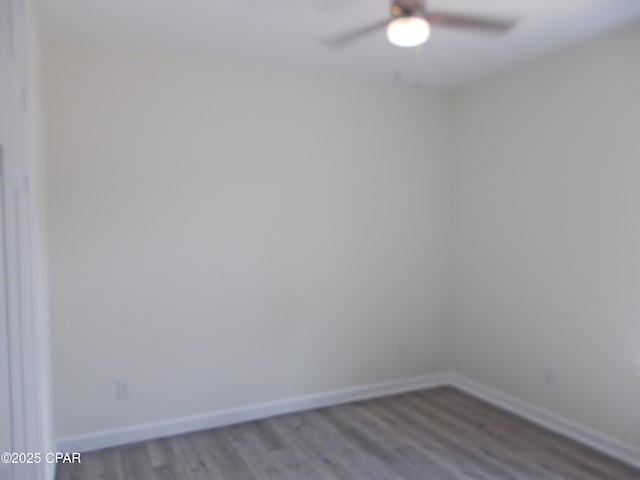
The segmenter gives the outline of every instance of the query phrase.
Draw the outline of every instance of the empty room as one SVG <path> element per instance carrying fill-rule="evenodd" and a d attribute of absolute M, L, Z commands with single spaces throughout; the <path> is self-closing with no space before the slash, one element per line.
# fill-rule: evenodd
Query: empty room
<path fill-rule="evenodd" d="M 640 480 L 640 2 L 636 0 L 243 0 L 0 0 L 0 480 Z"/>

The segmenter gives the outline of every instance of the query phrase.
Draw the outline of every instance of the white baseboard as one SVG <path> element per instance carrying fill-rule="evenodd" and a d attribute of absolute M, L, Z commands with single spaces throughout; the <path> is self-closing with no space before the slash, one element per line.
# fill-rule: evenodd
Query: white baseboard
<path fill-rule="evenodd" d="M 640 448 L 628 444 L 574 421 L 488 386 L 470 379 L 462 375 L 453 372 L 448 375 L 449 384 L 475 397 L 486 401 L 500 408 L 548 429 L 577 441 L 609 455 L 635 467 L 640 468 Z"/>
<path fill-rule="evenodd" d="M 441 372 L 422 376 L 354 387 L 217 411 L 193 416 L 76 436 L 58 439 L 58 451 L 74 451 L 83 452 L 229 425 L 280 415 L 367 399 L 441 386 L 452 386 L 525 419 L 605 453 L 640 469 L 640 449 L 535 405 L 453 372 Z"/>
<path fill-rule="evenodd" d="M 126 444 L 240 423 L 285 414 L 372 398 L 446 385 L 448 381 L 448 374 L 444 372 L 342 389 L 235 408 L 158 422 L 58 439 L 58 451 L 84 452 Z"/>

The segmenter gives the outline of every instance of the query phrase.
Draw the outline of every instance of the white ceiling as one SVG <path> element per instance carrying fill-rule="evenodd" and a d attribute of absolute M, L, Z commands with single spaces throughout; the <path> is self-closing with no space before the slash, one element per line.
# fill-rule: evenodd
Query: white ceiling
<path fill-rule="evenodd" d="M 434 29 L 430 40 L 418 49 L 404 49 L 388 44 L 384 30 L 338 52 L 323 46 L 318 40 L 387 17 L 390 0 L 35 0 L 45 39 L 60 38 L 206 55 L 244 63 L 274 64 L 289 67 L 438 88 L 456 88 L 511 68 L 561 48 L 581 42 L 611 30 L 640 21 L 640 0 L 432 0 L 428 5 L 433 9 L 489 15 L 514 16 L 521 19 L 515 29 L 501 37 L 443 28 Z"/>

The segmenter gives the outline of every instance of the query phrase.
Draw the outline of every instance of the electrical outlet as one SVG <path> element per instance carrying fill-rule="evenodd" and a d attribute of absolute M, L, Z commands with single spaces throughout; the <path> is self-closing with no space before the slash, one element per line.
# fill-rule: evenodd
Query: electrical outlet
<path fill-rule="evenodd" d="M 115 394 L 117 399 L 120 400 L 128 399 L 131 395 L 129 383 L 125 381 L 115 381 Z"/>

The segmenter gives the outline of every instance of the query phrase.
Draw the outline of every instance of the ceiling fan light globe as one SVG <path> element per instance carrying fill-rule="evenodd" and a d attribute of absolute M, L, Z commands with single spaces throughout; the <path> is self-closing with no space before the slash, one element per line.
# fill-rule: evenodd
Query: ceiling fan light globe
<path fill-rule="evenodd" d="M 424 18 L 416 16 L 404 16 L 396 18 L 389 23 L 387 27 L 387 38 L 392 44 L 403 47 L 412 47 L 420 45 L 428 40 L 430 33 L 430 25 Z"/>

